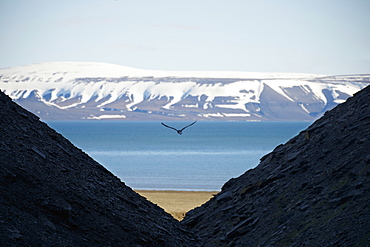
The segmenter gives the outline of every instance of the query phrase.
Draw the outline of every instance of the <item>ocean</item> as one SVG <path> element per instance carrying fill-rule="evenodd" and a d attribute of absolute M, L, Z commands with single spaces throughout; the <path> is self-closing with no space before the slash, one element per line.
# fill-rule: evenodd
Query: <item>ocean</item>
<path fill-rule="evenodd" d="M 261 157 L 270 152 L 279 144 L 283 144 L 311 124 L 310 122 L 198 122 L 183 131 L 183 135 L 178 135 L 175 131 L 165 127 L 158 122 L 104 121 L 49 121 L 48 125 L 56 130 L 118 177 L 127 185 L 136 190 L 174 190 L 197 191 L 219 191 L 224 183 L 230 179 L 237 177 L 258 164 Z M 164 122 L 169 125 L 179 129 L 192 122 Z"/>

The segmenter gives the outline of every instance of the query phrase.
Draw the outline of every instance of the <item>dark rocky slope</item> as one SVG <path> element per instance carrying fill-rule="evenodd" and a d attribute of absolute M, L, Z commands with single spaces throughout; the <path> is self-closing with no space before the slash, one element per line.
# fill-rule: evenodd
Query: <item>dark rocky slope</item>
<path fill-rule="evenodd" d="M 183 229 L 179 223 L 161 209 L 137 194 L 99 164 L 45 124 L 39 121 L 37 117 L 15 104 L 0 91 L 0 246 L 198 246 L 200 241 L 193 238 L 191 234 Z"/>
<path fill-rule="evenodd" d="M 283 145 L 278 146 L 269 154 L 263 157 L 259 165 L 241 176 L 226 183 L 220 193 L 202 206 L 188 213 L 182 223 L 191 229 L 213 246 L 370 246 L 370 87 L 367 87 L 345 102 L 324 115 L 307 129 Z"/>

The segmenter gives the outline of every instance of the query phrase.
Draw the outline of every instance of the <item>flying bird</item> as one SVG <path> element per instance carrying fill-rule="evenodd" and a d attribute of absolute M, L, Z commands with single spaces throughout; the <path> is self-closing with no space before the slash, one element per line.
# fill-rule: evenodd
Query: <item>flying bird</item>
<path fill-rule="evenodd" d="M 174 130 L 180 135 L 182 135 L 182 131 L 189 127 L 190 126 L 196 123 L 196 121 L 194 121 L 194 122 L 186 126 L 179 130 L 170 126 L 166 125 L 167 124 L 161 123 L 161 124 L 166 127 Z"/>

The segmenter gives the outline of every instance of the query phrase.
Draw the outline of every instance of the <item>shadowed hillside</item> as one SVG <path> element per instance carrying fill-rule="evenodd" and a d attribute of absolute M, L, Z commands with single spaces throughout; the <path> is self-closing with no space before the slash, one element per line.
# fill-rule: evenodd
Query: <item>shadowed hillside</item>
<path fill-rule="evenodd" d="M 191 229 L 213 246 L 370 246 L 370 104 L 370 87 L 368 87 L 326 114 L 301 133 L 262 158 L 260 164 L 254 169 L 248 171 L 236 179 L 232 179 L 224 185 L 221 192 L 204 205 L 189 212 L 182 223 Z"/>
<path fill-rule="evenodd" d="M 178 222 L 160 208 L 138 195 L 103 167 L 45 124 L 39 121 L 37 117 L 14 103 L 4 94 L 0 92 L 0 219 L 0 246 L 198 246 L 200 241 L 193 238 L 191 234 L 183 229 Z"/>

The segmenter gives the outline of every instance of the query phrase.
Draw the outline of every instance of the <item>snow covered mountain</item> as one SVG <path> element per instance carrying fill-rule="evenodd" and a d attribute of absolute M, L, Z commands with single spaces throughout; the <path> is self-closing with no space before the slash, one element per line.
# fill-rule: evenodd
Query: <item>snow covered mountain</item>
<path fill-rule="evenodd" d="M 299 120 L 314 120 L 337 104 L 341 103 L 358 91 L 370 84 L 370 75 L 355 75 L 333 76 L 305 74 L 265 73 L 231 72 L 186 72 L 141 70 L 123 66 L 109 64 L 95 63 L 60 62 L 62 63 L 48 63 L 0 69 L 0 89 L 25 108 L 35 113 L 45 120 L 115 119 L 136 120 L 230 120 L 257 121 L 276 120 L 280 121 Z"/>

